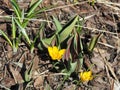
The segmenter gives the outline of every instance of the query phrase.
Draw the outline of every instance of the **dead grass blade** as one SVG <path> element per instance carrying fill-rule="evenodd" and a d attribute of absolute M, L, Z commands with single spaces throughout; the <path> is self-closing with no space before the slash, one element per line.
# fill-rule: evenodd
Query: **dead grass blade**
<path fill-rule="evenodd" d="M 109 70 L 116 81 L 119 81 L 118 78 L 117 78 L 115 73 L 114 72 L 113 68 L 112 68 L 110 63 L 108 62 L 106 57 L 104 58 L 100 52 L 98 48 L 98 52 L 103 59 L 104 62 Z"/>

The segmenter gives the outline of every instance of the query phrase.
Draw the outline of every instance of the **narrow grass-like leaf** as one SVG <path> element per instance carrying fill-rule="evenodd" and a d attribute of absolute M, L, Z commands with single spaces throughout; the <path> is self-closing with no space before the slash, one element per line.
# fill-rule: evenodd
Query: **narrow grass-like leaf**
<path fill-rule="evenodd" d="M 31 43 L 30 48 L 30 52 L 33 53 L 34 49 L 34 43 Z"/>
<path fill-rule="evenodd" d="M 57 44 L 58 48 L 62 48 L 61 47 L 60 43 L 61 45 L 60 40 L 60 39 L 58 34 L 54 35 L 56 36 L 55 38 L 56 46 Z"/>
<path fill-rule="evenodd" d="M 21 33 L 22 31 L 22 33 L 26 39 L 30 46 L 31 42 L 25 30 L 22 26 L 19 21 L 15 19 L 15 23 L 16 22 L 20 29 L 19 29 Z"/>
<path fill-rule="evenodd" d="M 17 2 L 15 1 L 17 0 L 11 0 L 11 3 L 15 13 L 19 20 L 20 22 L 21 16 L 21 11 L 19 6 Z"/>
<path fill-rule="evenodd" d="M 32 13 L 24 19 L 23 23 L 22 24 L 23 28 L 25 28 L 30 20 L 30 19 L 34 17 L 38 14 L 46 10 L 48 8 L 43 8 L 39 10 L 38 10 L 33 13 Z"/>
<path fill-rule="evenodd" d="M 66 25 L 59 33 L 60 38 L 60 42 L 63 42 L 71 33 L 75 25 L 78 20 L 78 16 L 75 16 L 70 22 L 69 21 L 67 25 L 66 23 Z"/>
<path fill-rule="evenodd" d="M 80 60 L 77 61 L 78 65 L 78 71 L 77 72 L 82 68 L 83 64 L 83 54 L 81 53 L 79 53 L 78 58 Z"/>
<path fill-rule="evenodd" d="M 39 0 L 37 1 L 33 4 L 32 5 L 29 9 L 27 16 L 28 17 L 33 13 L 34 13 L 35 10 L 39 5 L 42 1 L 43 0 Z"/>
<path fill-rule="evenodd" d="M 80 47 L 81 51 L 78 56 L 80 64 L 80 70 L 82 68 L 83 64 L 83 54 L 84 56 L 83 48 L 83 44 L 81 38 L 80 39 Z"/>
<path fill-rule="evenodd" d="M 74 42 L 73 40 L 74 44 L 73 47 L 76 53 L 78 54 L 78 41 L 79 43 L 78 38 L 78 34 L 76 32 L 74 36 Z"/>
<path fill-rule="evenodd" d="M 3 36 L 8 42 L 11 46 L 13 46 L 12 43 L 7 35 L 1 30 L 0 31 L 0 32 Z"/>
<path fill-rule="evenodd" d="M 39 37 L 40 30 L 39 32 L 38 30 L 38 32 L 30 46 L 30 50 L 32 54 L 33 53 L 34 47 L 36 42 Z"/>
<path fill-rule="evenodd" d="M 80 46 L 81 52 L 83 55 L 83 44 L 81 38 L 80 39 Z"/>
<path fill-rule="evenodd" d="M 18 48 L 16 42 L 15 38 L 13 41 L 13 46 L 12 46 L 14 54 L 15 53 L 16 53 Z"/>
<path fill-rule="evenodd" d="M 20 42 L 22 35 L 22 33 L 19 33 L 19 36 L 15 39 L 16 45 L 16 47 L 17 49 Z"/>
<path fill-rule="evenodd" d="M 62 25 L 61 24 L 58 20 L 59 19 L 56 19 L 53 15 L 53 18 L 55 25 L 57 29 L 57 33 L 58 32 L 62 29 Z"/>
<path fill-rule="evenodd" d="M 89 51 L 92 52 L 94 48 L 97 43 L 99 38 L 102 34 L 98 34 L 100 35 L 97 35 L 93 37 L 92 38 L 88 47 Z"/>
<path fill-rule="evenodd" d="M 37 1 L 35 0 L 31 0 L 30 5 L 31 6 Z"/>
<path fill-rule="evenodd" d="M 25 18 L 25 13 L 24 9 L 22 9 L 21 15 L 21 19 L 22 25 Z"/>
<path fill-rule="evenodd" d="M 44 12 L 44 11 L 49 9 L 53 7 L 44 7 L 39 10 L 37 10 L 33 13 L 35 14 L 38 14 Z"/>
<path fill-rule="evenodd" d="M 84 17 L 82 21 L 79 19 L 78 18 L 77 26 L 78 24 L 77 31 L 80 35 L 82 31 L 82 26 L 83 26 L 85 19 L 84 21 Z"/>
<path fill-rule="evenodd" d="M 16 27 L 13 17 L 12 18 L 12 38 L 15 39 L 16 37 Z"/>
<path fill-rule="evenodd" d="M 25 18 L 22 24 L 22 27 L 25 28 L 28 24 L 31 18 L 32 18 L 36 15 L 33 14 L 29 16 L 30 17 Z"/>

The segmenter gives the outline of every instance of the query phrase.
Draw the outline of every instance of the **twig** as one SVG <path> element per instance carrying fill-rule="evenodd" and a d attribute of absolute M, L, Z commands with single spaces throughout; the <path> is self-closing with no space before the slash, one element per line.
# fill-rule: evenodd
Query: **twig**
<path fill-rule="evenodd" d="M 6 90 L 11 90 L 5 86 L 0 84 L 0 87 L 5 89 Z"/>
<path fill-rule="evenodd" d="M 116 78 L 116 74 L 115 74 L 113 69 L 110 64 L 107 60 L 106 57 L 103 57 L 98 48 L 98 52 L 99 54 L 102 58 L 102 59 L 111 73 L 116 81 L 119 81 L 117 77 Z"/>
<path fill-rule="evenodd" d="M 105 43 L 99 42 L 98 43 L 105 46 L 106 46 L 110 48 L 115 49 L 115 47 L 111 45 Z"/>
<path fill-rule="evenodd" d="M 31 18 L 33 19 L 25 18 L 24 19 L 27 19 L 31 21 L 37 21 L 42 22 L 40 21 L 45 22 L 51 22 L 53 21 L 42 20 L 44 19 L 39 19 Z M 12 16 L 11 15 L 8 15 L 4 16 L 0 16 L 0 18 L 4 18 L 11 19 L 12 17 Z M 13 17 L 17 19 L 18 19 L 18 17 Z M 23 18 L 20 18 L 22 21 Z"/>
<path fill-rule="evenodd" d="M 80 26 L 76 25 L 77 27 L 81 27 L 87 29 L 94 31 L 96 31 L 106 33 L 110 34 L 117 35 L 117 33 L 115 33 L 107 31 L 94 28 L 90 27 Z"/>
<path fill-rule="evenodd" d="M 109 4 L 113 5 L 120 6 L 120 3 L 117 3 L 109 2 L 105 0 L 97 0 L 98 3 L 107 4 L 111 5 Z"/>
<path fill-rule="evenodd" d="M 70 4 L 62 6 L 57 6 L 57 7 L 46 10 L 44 11 L 48 11 L 46 12 L 51 11 L 52 11 L 56 9 L 63 9 L 64 8 L 73 6 L 83 4 L 89 2 L 87 1 L 82 1 L 84 2 L 73 3 L 75 4 Z"/>

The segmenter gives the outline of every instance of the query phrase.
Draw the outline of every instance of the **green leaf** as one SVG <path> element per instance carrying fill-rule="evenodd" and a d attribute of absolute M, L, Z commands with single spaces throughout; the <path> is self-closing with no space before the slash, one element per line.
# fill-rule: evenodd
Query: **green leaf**
<path fill-rule="evenodd" d="M 73 46 L 75 51 L 78 55 L 78 47 L 79 43 L 78 45 L 79 40 L 78 42 L 79 38 L 78 40 L 78 34 L 76 32 L 74 36 L 74 42 L 73 40 L 74 44 Z"/>
<path fill-rule="evenodd" d="M 58 20 L 59 19 L 56 19 L 53 15 L 53 18 L 55 25 L 57 29 L 57 33 L 58 32 L 62 29 L 62 25 L 61 24 Z"/>
<path fill-rule="evenodd" d="M 26 18 L 24 20 L 22 25 L 25 28 L 30 20 L 31 18 L 35 17 L 37 14 L 42 12 L 45 11 L 47 8 L 42 8 L 40 10 L 37 10 L 34 12 L 34 9 L 33 12 L 30 14 L 29 15 L 27 14 Z M 33 6 L 30 5 L 31 7 Z M 28 11 L 29 12 L 29 11 Z M 33 12 L 34 12 L 34 13 Z"/>
<path fill-rule="evenodd" d="M 67 40 L 67 38 L 71 33 L 75 25 L 78 20 L 78 16 L 75 16 L 71 21 L 67 23 L 65 27 L 59 32 L 60 42 L 63 42 L 66 38 Z"/>
<path fill-rule="evenodd" d="M 65 75 L 69 76 L 75 71 L 77 64 L 77 62 L 71 63 L 73 62 L 69 60 L 68 62 L 68 66 L 66 67 L 69 67 L 64 69 L 63 68 L 62 73 L 65 73 Z"/>
<path fill-rule="evenodd" d="M 22 34 L 23 34 L 30 46 L 31 44 L 31 42 L 25 30 L 22 26 L 20 22 L 19 21 L 15 19 L 15 21 L 19 27 L 21 29 L 19 29 Z"/>
<path fill-rule="evenodd" d="M 25 12 L 23 7 L 21 14 L 21 21 L 22 25 L 25 18 Z"/>
<path fill-rule="evenodd" d="M 13 38 L 13 52 L 17 52 L 18 46 L 20 42 L 20 40 L 22 36 L 21 32 L 18 36 L 18 38 L 17 36 L 14 40 Z"/>
<path fill-rule="evenodd" d="M 12 38 L 15 39 L 16 37 L 16 27 L 13 17 L 12 18 Z"/>
<path fill-rule="evenodd" d="M 42 1 L 43 0 L 39 0 L 37 1 L 33 4 L 32 5 L 29 10 L 27 16 L 28 17 L 33 13 L 34 13 L 35 10 L 39 5 Z"/>
<path fill-rule="evenodd" d="M 70 69 L 68 73 L 71 74 L 75 71 L 77 64 L 77 62 L 72 63 L 70 60 Z"/>
<path fill-rule="evenodd" d="M 83 64 L 83 54 L 81 53 L 79 53 L 78 58 L 79 59 L 78 62 L 78 71 L 82 68 Z"/>
<path fill-rule="evenodd" d="M 22 27 L 25 28 L 26 28 L 26 27 L 28 24 L 31 18 L 33 18 L 35 15 L 35 13 L 32 14 L 24 19 L 23 24 L 22 22 Z"/>
<path fill-rule="evenodd" d="M 78 19 L 77 25 L 78 25 L 76 32 L 77 31 L 80 35 L 82 31 L 82 26 L 83 26 L 85 19 L 84 21 L 84 17 L 83 20 Z"/>
<path fill-rule="evenodd" d="M 20 22 L 21 18 L 21 11 L 19 6 L 17 2 L 15 1 L 17 0 L 11 0 L 11 3 L 15 13 L 19 20 Z"/>
<path fill-rule="evenodd" d="M 92 52 L 94 48 L 97 43 L 99 38 L 102 34 L 98 34 L 100 35 L 97 35 L 93 37 L 92 38 L 88 47 L 88 49 L 91 53 Z"/>
<path fill-rule="evenodd" d="M 83 53 L 83 44 L 81 38 L 80 39 L 80 45 L 81 53 Z"/>
<path fill-rule="evenodd" d="M 34 45 L 36 44 L 32 43 L 31 42 L 30 48 L 30 52 L 33 53 L 34 49 Z"/>
<path fill-rule="evenodd" d="M 13 49 L 14 50 L 12 51 L 16 53 L 18 48 L 18 45 L 16 41 L 16 27 L 13 16 L 12 18 L 12 39 L 13 47 L 12 45 Z"/>
<path fill-rule="evenodd" d="M 3 36 L 8 42 L 11 46 L 13 46 L 12 43 L 7 35 L 1 30 L 0 31 L 0 32 Z"/>
<path fill-rule="evenodd" d="M 78 66 L 79 67 L 80 67 L 80 70 L 82 68 L 83 64 L 83 54 L 84 56 L 83 48 L 83 44 L 81 38 L 80 39 L 80 47 L 81 51 L 78 56 L 78 60 L 79 58 L 78 62 Z M 79 70 L 79 68 L 78 68 L 78 72 Z M 81 65 L 79 65 L 79 64 L 80 64 Z"/>
<path fill-rule="evenodd" d="M 42 41 L 45 46 L 47 46 L 51 45 L 51 44 L 55 37 L 55 35 L 51 36 L 53 37 L 43 39 Z"/>
<path fill-rule="evenodd" d="M 31 6 L 38 0 L 31 0 L 30 5 Z"/>
<path fill-rule="evenodd" d="M 37 47 L 39 48 L 39 50 L 43 51 L 45 47 L 46 48 L 48 47 L 43 44 L 45 43 L 41 41 L 41 43 L 40 41 Z"/>
<path fill-rule="evenodd" d="M 33 61 L 32 61 L 29 67 L 25 72 L 25 81 L 28 82 L 31 80 L 32 72 L 33 65 Z"/>
<path fill-rule="evenodd" d="M 30 50 L 32 54 L 35 46 L 35 44 L 36 42 L 39 37 L 40 31 L 38 31 L 33 41 L 30 46 Z"/>

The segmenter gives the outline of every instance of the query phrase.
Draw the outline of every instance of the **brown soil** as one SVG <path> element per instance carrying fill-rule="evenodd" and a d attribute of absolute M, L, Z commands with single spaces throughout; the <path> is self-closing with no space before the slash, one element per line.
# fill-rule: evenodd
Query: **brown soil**
<path fill-rule="evenodd" d="M 54 5 L 56 6 L 52 8 L 45 11 L 39 15 L 38 16 L 36 20 L 31 20 L 30 23 L 27 28 L 29 36 L 32 38 L 39 28 L 40 23 L 44 20 L 49 21 L 47 20 L 52 21 L 51 16 L 55 16 L 60 20 L 62 24 L 65 24 L 70 18 L 75 16 L 76 14 L 80 16 L 85 18 L 85 22 L 82 28 L 83 32 L 83 34 L 82 39 L 86 38 L 91 37 L 98 34 L 103 32 L 103 34 L 100 39 L 95 49 L 94 50 L 91 58 L 86 57 L 85 55 L 84 62 L 85 66 L 90 67 L 92 63 L 93 64 L 92 71 L 94 75 L 94 79 L 87 83 L 83 83 L 79 85 L 78 85 L 72 81 L 73 78 L 71 77 L 66 81 L 61 89 L 62 90 L 74 90 L 74 88 L 76 88 L 75 90 L 120 90 L 116 88 L 120 87 L 120 83 L 117 87 L 115 83 L 120 81 L 120 34 L 120 1 L 118 0 L 97 0 L 97 1 L 94 5 L 90 5 L 87 1 L 81 0 L 77 0 L 80 1 L 76 4 L 71 0 L 43 0 L 43 1 L 39 8 L 44 7 L 49 7 Z M 24 90 L 26 86 L 26 90 L 48 90 L 48 87 L 50 87 L 50 90 L 57 90 L 58 86 L 62 83 L 63 77 L 60 73 L 57 73 L 50 69 L 52 69 L 52 65 L 49 57 L 47 53 L 47 50 L 41 51 L 36 47 L 33 54 L 31 54 L 29 49 L 26 45 L 24 41 L 24 40 L 20 44 L 17 53 L 13 53 L 12 49 L 10 46 L 2 36 L 0 36 L 0 90 L 4 90 L 8 89 L 15 90 Z M 11 23 L 9 20 L 5 20 L 2 16 L 12 15 L 13 11 L 9 0 L 0 0 L 0 29 L 4 31 L 9 35 L 10 33 Z M 30 64 L 33 60 L 33 66 L 32 79 L 30 83 L 23 83 L 24 77 L 23 77 L 25 70 L 29 68 Z M 46 36 L 47 34 L 48 38 L 55 29 L 51 22 L 48 22 L 48 23 L 45 28 Z M 31 0 L 18 0 L 21 8 L 27 8 Z"/>

